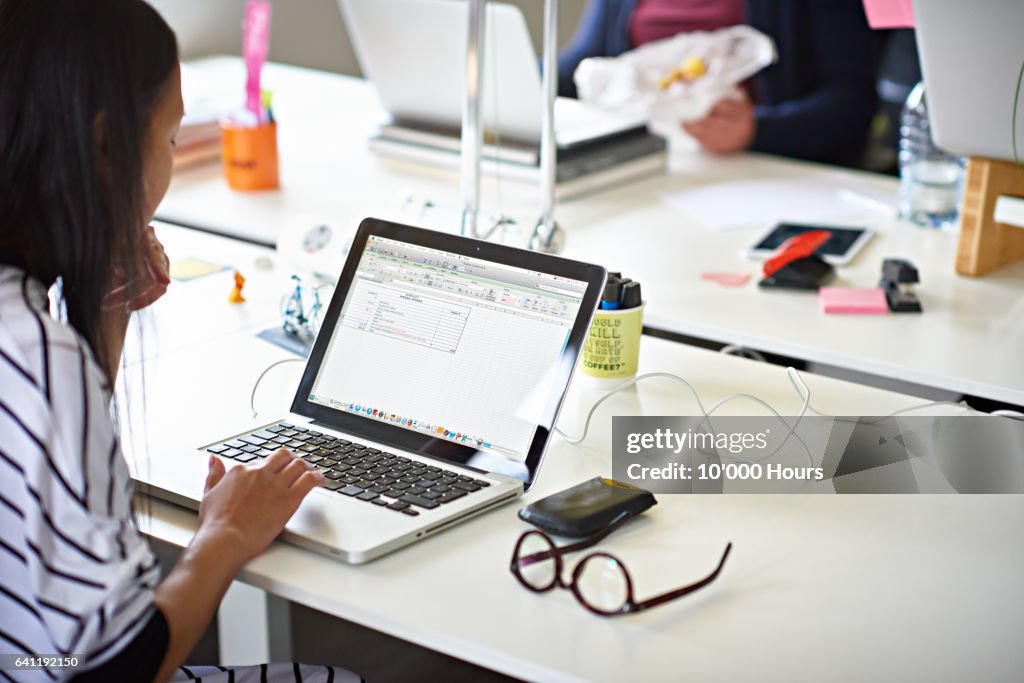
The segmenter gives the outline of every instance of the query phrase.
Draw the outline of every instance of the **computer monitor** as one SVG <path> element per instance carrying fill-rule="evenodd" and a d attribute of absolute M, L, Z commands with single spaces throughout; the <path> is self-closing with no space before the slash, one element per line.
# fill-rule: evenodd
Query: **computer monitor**
<path fill-rule="evenodd" d="M 399 126 L 458 129 L 461 123 L 465 80 L 469 11 L 467 3 L 448 0 L 338 0 L 363 73 L 374 85 L 383 106 Z M 525 20 L 518 7 L 498 2 L 487 2 L 487 29 L 484 37 L 483 78 L 481 101 L 485 129 L 506 142 L 534 145 L 540 142 L 542 105 L 541 74 Z M 561 150 L 596 140 L 646 128 L 644 116 L 602 111 L 575 99 L 557 98 L 555 115 L 556 141 Z"/>
<path fill-rule="evenodd" d="M 1020 0 L 986 0 L 972 3 L 961 0 L 915 0 L 914 9 L 918 47 L 924 79 L 933 139 L 941 148 L 960 154 L 1013 161 L 1011 127 L 1014 96 L 1024 56 L 1024 43 L 1021 32 L 1024 27 L 1024 3 Z M 1017 112 L 1016 124 L 1018 137 L 1024 136 L 1024 107 Z"/>

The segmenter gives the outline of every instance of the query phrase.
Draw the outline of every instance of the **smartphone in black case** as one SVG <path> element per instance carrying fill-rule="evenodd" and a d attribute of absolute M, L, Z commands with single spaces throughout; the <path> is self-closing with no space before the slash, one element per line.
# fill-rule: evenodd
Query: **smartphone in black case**
<path fill-rule="evenodd" d="M 596 477 L 529 504 L 519 511 L 520 518 L 546 532 L 563 537 L 578 538 L 592 536 L 622 518 L 623 514 L 637 516 L 657 503 L 653 494 L 643 489 L 602 477 Z"/>

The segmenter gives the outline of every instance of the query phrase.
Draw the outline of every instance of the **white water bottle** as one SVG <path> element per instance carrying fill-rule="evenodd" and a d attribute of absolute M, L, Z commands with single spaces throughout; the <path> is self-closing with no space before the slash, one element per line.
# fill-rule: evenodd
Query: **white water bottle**
<path fill-rule="evenodd" d="M 900 216 L 920 226 L 935 228 L 955 228 L 961 197 L 966 159 L 949 153 L 936 146 L 931 135 L 924 85 L 921 81 L 912 90 L 902 111 L 898 160 L 901 180 L 900 197 Z"/>

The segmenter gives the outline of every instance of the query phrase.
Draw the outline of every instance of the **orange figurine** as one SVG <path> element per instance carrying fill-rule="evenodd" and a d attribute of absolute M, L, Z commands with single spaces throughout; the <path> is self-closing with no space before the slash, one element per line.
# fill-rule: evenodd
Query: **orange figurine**
<path fill-rule="evenodd" d="M 234 303 L 242 303 L 246 301 L 242 293 L 243 288 L 245 284 L 245 279 L 238 271 L 234 271 L 234 287 L 229 297 L 229 302 Z"/>

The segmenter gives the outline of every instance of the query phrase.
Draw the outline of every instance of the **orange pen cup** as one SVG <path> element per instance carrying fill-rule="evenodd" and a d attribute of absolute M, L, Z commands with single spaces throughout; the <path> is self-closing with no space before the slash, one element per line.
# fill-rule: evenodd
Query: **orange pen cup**
<path fill-rule="evenodd" d="M 264 123 L 255 127 L 242 125 L 229 121 L 221 122 L 222 138 L 222 163 L 227 184 L 233 189 L 243 191 L 253 191 L 279 188 L 279 170 L 277 144 L 277 128 L 275 122 Z"/>

